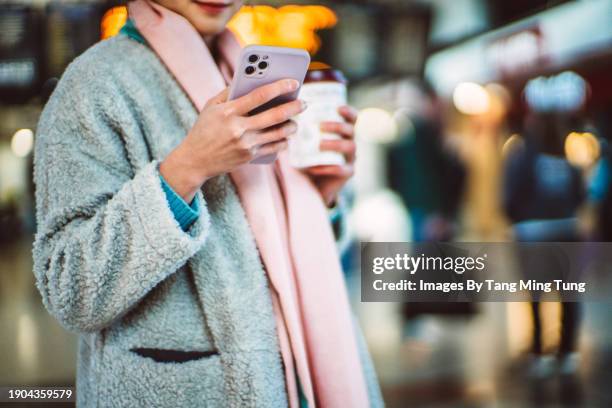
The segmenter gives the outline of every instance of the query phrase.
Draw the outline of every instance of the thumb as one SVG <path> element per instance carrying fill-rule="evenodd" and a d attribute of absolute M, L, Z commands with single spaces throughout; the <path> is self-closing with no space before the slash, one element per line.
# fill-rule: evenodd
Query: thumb
<path fill-rule="evenodd" d="M 227 102 L 227 101 L 229 94 L 229 87 L 226 87 L 225 89 L 210 99 L 209 100 L 206 104 L 206 106 L 210 106 L 219 104 Z"/>

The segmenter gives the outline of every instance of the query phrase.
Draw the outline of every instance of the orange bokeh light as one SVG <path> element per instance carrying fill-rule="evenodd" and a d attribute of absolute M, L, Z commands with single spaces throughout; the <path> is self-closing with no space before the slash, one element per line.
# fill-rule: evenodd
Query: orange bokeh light
<path fill-rule="evenodd" d="M 106 11 L 102 18 L 101 23 L 101 39 L 103 40 L 117 35 L 120 30 L 127 21 L 128 15 L 127 8 L 124 6 L 116 6 Z"/>
<path fill-rule="evenodd" d="M 236 34 L 243 45 L 248 45 L 252 44 L 282 46 L 304 49 L 314 55 L 320 47 L 322 41 L 316 34 L 317 30 L 334 27 L 337 23 L 336 14 L 330 9 L 324 6 L 308 5 L 304 6 L 294 5 L 289 5 L 278 8 L 259 5 L 257 6 L 245 6 L 230 20 L 228 27 Z"/>

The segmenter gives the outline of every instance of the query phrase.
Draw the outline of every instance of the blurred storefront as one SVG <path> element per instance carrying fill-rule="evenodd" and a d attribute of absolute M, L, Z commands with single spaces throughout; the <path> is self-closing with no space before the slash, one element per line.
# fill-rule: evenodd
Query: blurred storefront
<path fill-rule="evenodd" d="M 559 113 L 558 118 L 568 135 L 595 133 L 597 147 L 583 165 L 589 171 L 598 160 L 600 152 L 599 145 L 609 139 L 609 115 L 612 98 L 612 85 L 608 73 L 612 64 L 612 30 L 609 23 L 612 12 L 612 3 L 605 1 L 568 2 L 461 42 L 431 55 L 426 65 L 426 77 L 440 95 L 452 101 L 456 109 L 465 113 L 487 99 L 477 84 L 495 84 L 497 97 L 501 93 L 506 112 L 503 127 L 494 144 L 498 145 L 510 140 L 509 145 L 520 139 L 528 111 Z M 499 189 L 492 183 L 499 178 L 494 174 L 500 169 L 494 162 L 480 172 L 489 174 L 489 184 L 483 180 L 481 185 L 475 188 L 481 192 Z M 475 156 L 484 160 L 495 152 L 483 144 L 482 149 L 475 145 L 469 150 L 488 153 Z M 577 147 L 572 150 L 576 156 L 578 150 L 589 150 L 584 147 Z M 484 210 L 477 205 L 473 210 L 477 214 Z M 489 231 L 489 227 L 481 225 L 477 229 Z M 487 138 L 481 138 L 480 143 L 487 143 Z M 462 101 L 469 106 L 457 106 Z M 498 227 L 503 229 L 503 222 L 499 222 Z"/>

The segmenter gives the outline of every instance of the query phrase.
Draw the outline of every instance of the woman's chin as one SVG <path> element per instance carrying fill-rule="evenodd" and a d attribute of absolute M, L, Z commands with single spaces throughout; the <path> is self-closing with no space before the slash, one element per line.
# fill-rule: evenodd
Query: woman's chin
<path fill-rule="evenodd" d="M 190 14 L 187 18 L 200 34 L 205 35 L 216 35 L 223 31 L 227 23 L 231 18 L 234 13 L 230 10 L 225 11 L 217 15 L 211 15 L 198 9 L 197 12 L 190 13 Z"/>

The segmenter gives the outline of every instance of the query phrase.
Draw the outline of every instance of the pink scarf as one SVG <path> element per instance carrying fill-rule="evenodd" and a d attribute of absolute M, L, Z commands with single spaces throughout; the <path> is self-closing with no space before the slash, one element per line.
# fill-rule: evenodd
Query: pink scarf
<path fill-rule="evenodd" d="M 289 165 L 286 155 L 281 155 L 275 166 L 257 165 L 244 165 L 232 172 L 231 177 L 236 187 L 273 289 L 273 298 L 282 357 L 285 363 L 290 406 L 297 407 L 296 371 L 310 407 L 349 408 L 368 407 L 367 391 L 358 352 L 344 280 L 326 210 L 318 192 L 307 177 Z M 129 14 L 137 28 L 182 87 L 198 111 L 202 110 L 208 100 L 226 87 L 233 62 L 238 60 L 240 46 L 228 29 L 218 37 L 219 46 L 224 62 L 218 67 L 202 38 L 185 18 L 155 3 L 145 0 L 137 0 L 129 3 Z"/>

